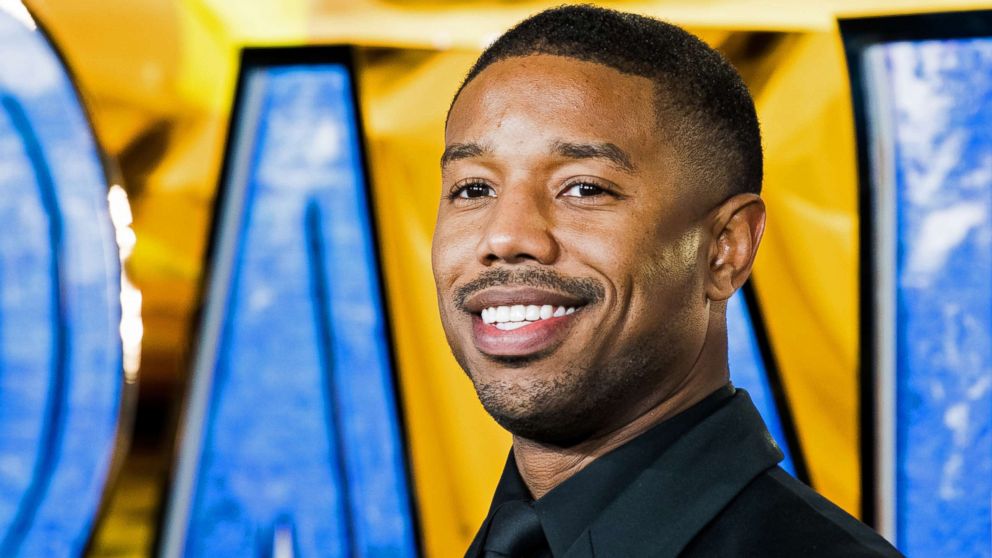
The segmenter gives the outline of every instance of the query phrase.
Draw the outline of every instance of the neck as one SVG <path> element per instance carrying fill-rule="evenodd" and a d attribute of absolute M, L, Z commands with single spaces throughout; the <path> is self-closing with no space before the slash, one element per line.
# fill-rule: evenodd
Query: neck
<path fill-rule="evenodd" d="M 695 361 L 678 385 L 665 391 L 656 403 L 647 405 L 646 410 L 623 422 L 620 426 L 569 447 L 550 445 L 517 436 L 513 436 L 513 453 L 519 471 L 533 498 L 538 499 L 603 455 L 627 443 L 658 424 L 682 412 L 724 385 L 728 380 L 726 357 L 726 334 L 724 329 L 722 337 L 708 335 Z M 715 346 L 709 341 L 716 341 Z"/>

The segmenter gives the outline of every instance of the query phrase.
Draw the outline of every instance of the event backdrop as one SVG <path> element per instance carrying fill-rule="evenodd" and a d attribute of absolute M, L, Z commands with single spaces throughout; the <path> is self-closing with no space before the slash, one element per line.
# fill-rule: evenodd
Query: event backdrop
<path fill-rule="evenodd" d="M 72 556 L 81 554 L 89 539 L 109 477 L 124 386 L 120 325 L 120 268 L 107 199 L 108 185 L 101 157 L 72 80 L 46 38 L 26 20 L 0 10 L 0 234 L 0 556 Z"/>
<path fill-rule="evenodd" d="M 494 35 L 541 6 L 483 2 L 465 6 L 356 0 L 346 9 L 332 2 L 205 0 L 174 2 L 107 0 L 100 9 L 54 0 L 0 2 L 0 322 L 0 556 L 145 556 L 452 556 L 464 550 L 484 515 L 510 441 L 484 412 L 446 345 L 437 315 L 430 256 L 446 110 L 466 70 Z M 753 92 L 763 130 L 766 158 L 764 198 L 771 217 L 752 280 L 728 305 L 731 378 L 752 393 L 793 474 L 880 529 L 911 556 L 992 556 L 992 80 L 992 16 L 989 11 L 874 18 L 844 10 L 894 11 L 896 3 L 798 3 L 784 7 L 754 0 L 638 4 L 629 8 L 687 25 L 732 60 Z M 126 449 L 141 335 L 141 397 L 135 450 Z M 119 262 L 130 254 L 126 268 L 144 293 L 132 291 Z"/>

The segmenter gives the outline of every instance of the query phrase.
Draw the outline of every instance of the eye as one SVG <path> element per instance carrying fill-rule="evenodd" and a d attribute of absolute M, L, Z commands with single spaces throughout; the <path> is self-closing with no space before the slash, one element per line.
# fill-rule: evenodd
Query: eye
<path fill-rule="evenodd" d="M 603 196 L 610 196 L 619 199 L 624 198 L 618 194 L 612 183 L 592 177 L 586 176 L 582 176 L 573 178 L 566 183 L 560 195 L 571 198 L 593 198 Z"/>
<path fill-rule="evenodd" d="M 495 197 L 496 193 L 493 187 L 483 182 L 470 182 L 456 187 L 449 196 L 449 199 L 474 199 L 488 197 Z"/>
<path fill-rule="evenodd" d="M 587 182 L 580 182 L 569 185 L 560 195 L 572 197 L 589 197 L 602 195 L 609 193 L 606 189 L 595 184 Z"/>
<path fill-rule="evenodd" d="M 595 177 L 581 176 L 571 178 L 565 182 L 558 196 L 572 204 L 599 206 L 609 205 L 613 202 L 624 200 L 626 196 L 619 193 L 616 185 L 605 180 Z"/>

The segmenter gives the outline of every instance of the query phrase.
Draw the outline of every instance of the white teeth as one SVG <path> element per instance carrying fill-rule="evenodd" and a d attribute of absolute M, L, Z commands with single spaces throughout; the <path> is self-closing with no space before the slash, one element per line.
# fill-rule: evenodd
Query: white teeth
<path fill-rule="evenodd" d="M 496 326 L 503 330 L 512 330 L 537 321 L 549 319 L 553 317 L 560 317 L 574 313 L 577 308 L 571 307 L 544 305 L 514 305 L 508 306 L 489 307 L 481 311 L 481 317 L 484 323 Z"/>
<path fill-rule="evenodd" d="M 495 326 L 500 329 L 508 331 L 516 329 L 530 324 L 532 322 L 522 321 L 518 321 L 516 322 L 496 323 Z"/>
<path fill-rule="evenodd" d="M 506 322 L 510 320 L 510 308 L 506 306 L 500 306 L 495 309 L 496 311 L 495 322 Z"/>
<path fill-rule="evenodd" d="M 510 308 L 509 320 L 515 322 L 522 321 L 526 319 L 526 310 L 525 306 L 521 305 L 515 305 Z"/>
<path fill-rule="evenodd" d="M 525 319 L 529 321 L 536 321 L 540 319 L 540 307 L 535 305 L 528 305 L 526 308 L 526 312 Z"/>

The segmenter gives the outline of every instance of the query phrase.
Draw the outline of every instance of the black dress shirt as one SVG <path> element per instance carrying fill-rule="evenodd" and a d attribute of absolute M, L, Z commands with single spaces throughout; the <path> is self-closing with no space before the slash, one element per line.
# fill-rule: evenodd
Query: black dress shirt
<path fill-rule="evenodd" d="M 511 451 L 487 518 L 465 556 L 476 557 L 487 534 L 494 509 L 511 500 L 533 501 L 553 557 L 722 556 L 900 556 L 883 538 L 775 466 L 783 458 L 745 392 L 726 385 L 678 415 L 655 426 L 628 443 L 599 458 L 534 502 L 517 468 Z"/>

